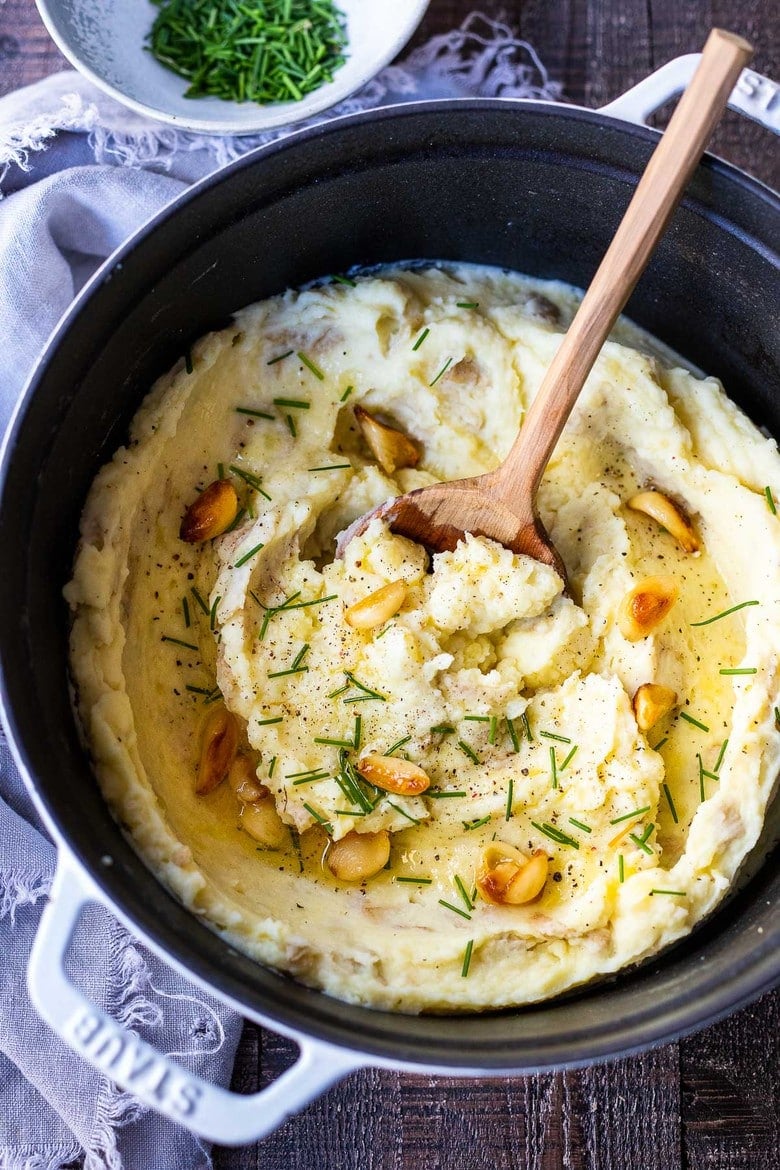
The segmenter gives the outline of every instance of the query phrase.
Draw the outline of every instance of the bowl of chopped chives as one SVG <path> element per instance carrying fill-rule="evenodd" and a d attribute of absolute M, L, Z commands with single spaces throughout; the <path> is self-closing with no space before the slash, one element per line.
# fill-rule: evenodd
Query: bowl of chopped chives
<path fill-rule="evenodd" d="M 248 0 L 35 0 L 43 20 L 54 41 L 77 69 L 109 94 L 137 112 L 186 130 L 210 134 L 243 135 L 256 134 L 308 118 L 339 102 L 365 84 L 401 50 L 421 20 L 429 0 Z"/>

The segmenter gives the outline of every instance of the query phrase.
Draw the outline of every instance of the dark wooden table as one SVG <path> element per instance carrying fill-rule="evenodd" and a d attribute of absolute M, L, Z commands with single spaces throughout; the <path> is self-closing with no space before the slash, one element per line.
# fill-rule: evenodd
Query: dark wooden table
<path fill-rule="evenodd" d="M 242 1151 L 216 1150 L 217 1170 L 472 1170 L 775 1170 L 780 1167 L 780 992 L 773 993 L 712 1028 L 640 1056 L 575 1072 L 476 1082 L 375 1071 L 354 1074 L 262 1143 Z M 780 79 L 780 8 L 775 0 L 567 0 L 433 0 L 414 43 L 454 26 L 475 6 L 493 17 L 504 11 L 513 27 L 533 44 L 570 101 L 598 107 L 675 55 L 700 48 L 708 28 L 716 24 L 746 35 L 756 46 L 755 68 Z M 32 0 L 0 0 L 0 95 L 67 66 L 41 25 Z M 729 113 L 717 132 L 713 150 L 765 181 L 778 185 L 778 148 L 766 132 Z M 252 1025 L 246 1025 L 238 1056 L 233 1087 L 245 1093 L 267 1083 L 293 1059 L 293 1045 Z M 136 1170 L 187 1170 L 179 1167 L 132 1167 Z"/>

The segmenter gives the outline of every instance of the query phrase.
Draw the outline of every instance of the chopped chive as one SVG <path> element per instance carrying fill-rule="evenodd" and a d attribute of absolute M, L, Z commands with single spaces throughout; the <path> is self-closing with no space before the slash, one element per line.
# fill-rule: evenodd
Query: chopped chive
<path fill-rule="evenodd" d="M 650 896 L 657 894 L 675 896 L 686 897 L 688 892 L 684 891 L 672 890 L 668 889 L 653 888 L 650 892 Z"/>
<path fill-rule="evenodd" d="M 368 814 L 366 812 L 357 810 L 346 810 L 336 809 L 335 811 L 337 815 L 344 816 L 360 817 L 364 817 Z"/>
<path fill-rule="evenodd" d="M 215 599 L 211 608 L 209 618 L 209 624 L 211 632 L 215 630 L 216 616 L 218 604 L 221 600 L 221 595 L 218 595 Z"/>
<path fill-rule="evenodd" d="M 490 716 L 474 715 L 464 715 L 464 721 L 490 722 Z"/>
<path fill-rule="evenodd" d="M 514 721 L 509 717 L 505 715 L 505 720 L 507 729 L 514 753 L 518 753 L 520 749 L 519 739 L 514 725 Z"/>
<path fill-rule="evenodd" d="M 413 352 L 414 351 L 418 350 L 430 332 L 430 328 L 425 327 L 420 335 L 412 347 Z"/>
<path fill-rule="evenodd" d="M 471 919 L 471 914 L 470 914 L 459 907 L 452 904 L 442 899 L 439 899 L 439 904 L 466 919 L 470 921 Z"/>
<path fill-rule="evenodd" d="M 264 543 L 259 543 L 245 554 L 234 564 L 234 568 L 242 567 L 245 564 L 260 551 L 264 548 Z"/>
<path fill-rule="evenodd" d="M 558 789 L 558 783 L 557 764 L 554 746 L 550 746 L 549 751 L 550 756 L 551 778 L 551 785 L 553 789 Z"/>
<path fill-rule="evenodd" d="M 225 472 L 224 463 L 220 462 L 217 465 L 217 475 L 219 480 L 223 480 L 225 477 Z"/>
<path fill-rule="evenodd" d="M 758 605 L 761 603 L 757 600 L 749 600 L 730 608 L 702 621 L 690 623 L 693 627 L 705 626 L 732 614 L 746 607 Z"/>
<path fill-rule="evenodd" d="M 303 806 L 310 814 L 326 831 L 329 835 L 332 834 L 332 825 L 320 814 L 311 806 L 304 801 Z"/>
<path fill-rule="evenodd" d="M 357 282 L 343 275 L 334 274 L 330 276 L 332 281 L 352 287 L 357 287 Z"/>
<path fill-rule="evenodd" d="M 383 702 L 387 701 L 386 697 L 378 692 L 373 690 L 362 683 L 350 672 L 345 672 L 345 676 L 352 685 L 362 692 L 362 696 L 348 696 L 344 701 L 345 704 L 374 700 Z"/>
<path fill-rule="evenodd" d="M 662 786 L 669 807 L 670 813 L 675 824 L 679 823 L 679 819 L 673 800 L 671 793 L 667 784 L 665 782 Z"/>
<path fill-rule="evenodd" d="M 254 518 L 254 510 L 250 507 L 248 511 L 242 507 L 238 511 L 231 525 L 225 531 L 226 533 L 230 533 L 239 527 L 245 515 L 249 514 L 251 518 Z"/>
<path fill-rule="evenodd" d="M 705 778 L 705 771 L 704 769 L 701 755 L 697 752 L 697 757 L 699 769 L 699 779 L 700 799 L 703 803 L 706 799 Z"/>
<path fill-rule="evenodd" d="M 683 710 L 678 713 L 680 717 L 691 725 L 695 726 L 705 732 L 709 732 L 710 728 L 709 727 L 693 717 Z"/>
<path fill-rule="evenodd" d="M 354 751 L 358 751 L 361 745 L 362 733 L 362 716 L 356 713 L 355 718 L 353 741 Z"/>
<path fill-rule="evenodd" d="M 411 740 L 411 735 L 407 735 L 394 743 L 384 754 L 387 756 L 391 756 L 396 751 Z"/>
<path fill-rule="evenodd" d="M 319 744 L 338 747 L 348 749 L 352 749 L 354 745 L 352 741 L 348 741 L 339 739 L 322 737 L 314 737 L 313 742 Z"/>
<path fill-rule="evenodd" d="M 440 725 L 436 725 L 430 728 L 430 734 L 436 734 L 447 735 L 455 733 L 455 728 L 450 725 L 442 724 Z"/>
<path fill-rule="evenodd" d="M 191 622 L 188 600 L 186 596 L 182 598 L 182 603 L 181 603 L 184 620 L 185 628 L 190 628 Z"/>
<path fill-rule="evenodd" d="M 283 398 L 273 398 L 273 404 L 290 409 L 296 409 L 309 410 L 311 404 L 307 401 Z"/>
<path fill-rule="evenodd" d="M 281 671 L 274 672 L 270 672 L 266 675 L 269 679 L 306 673 L 309 671 L 309 667 L 305 665 L 298 667 L 294 666 Z"/>
<path fill-rule="evenodd" d="M 219 687 L 216 687 L 204 700 L 204 705 L 209 705 L 214 702 L 218 701 L 222 696 Z"/>
<path fill-rule="evenodd" d="M 615 825 L 630 819 L 638 817 L 649 811 L 652 806 L 643 806 L 645 807 L 635 809 L 630 812 L 613 819 L 609 822 L 611 825 Z"/>
<path fill-rule="evenodd" d="M 310 468 L 307 470 L 311 473 L 345 469 L 352 469 L 352 463 L 341 463 L 343 464 L 331 465 L 326 465 Z"/>
<path fill-rule="evenodd" d="M 475 820 L 462 822 L 465 831 L 471 831 L 483 826 L 491 820 L 491 813 Z"/>
<path fill-rule="evenodd" d="M 578 750 L 578 745 L 574 745 L 564 760 L 559 769 L 559 772 L 563 772 L 568 765 L 571 761 Z"/>
<path fill-rule="evenodd" d="M 267 419 L 273 421 L 274 417 L 272 414 L 254 409 L 243 407 L 235 407 L 235 413 L 252 417 Z"/>
<path fill-rule="evenodd" d="M 209 696 L 213 693 L 210 689 L 197 686 L 189 684 L 185 686 L 186 691 L 197 694 L 200 694 L 204 696 Z"/>
<path fill-rule="evenodd" d="M 184 355 L 185 367 L 187 374 L 192 374 L 193 370 L 193 365 L 191 351 L 187 349 Z"/>
<path fill-rule="evenodd" d="M 523 723 L 526 736 L 529 742 L 534 742 L 534 738 L 531 731 L 530 724 L 527 714 L 524 712 L 521 717 Z"/>
<path fill-rule="evenodd" d="M 578 828 L 585 832 L 590 834 L 593 829 L 582 822 L 572 817 L 569 817 L 569 822 Z"/>
<path fill-rule="evenodd" d="M 467 943 L 462 964 L 461 976 L 464 978 L 468 977 L 471 962 L 474 940 L 470 939 Z"/>
<path fill-rule="evenodd" d="M 773 515 L 777 515 L 777 510 L 771 487 L 767 485 L 764 490 L 769 509 Z"/>
<path fill-rule="evenodd" d="M 460 876 L 456 874 L 454 877 L 454 882 L 463 900 L 467 910 L 471 911 L 475 907 L 470 897 Z"/>
<path fill-rule="evenodd" d="M 196 587 L 191 587 L 191 592 L 196 602 L 200 608 L 206 615 L 210 615 L 210 608 L 199 592 Z"/>
<path fill-rule="evenodd" d="M 479 302 L 456 302 L 456 307 L 461 308 L 469 309 L 473 309 L 478 308 Z"/>
<path fill-rule="evenodd" d="M 199 648 L 198 646 L 172 636 L 162 635 L 161 637 L 161 641 L 171 643 L 190 650 L 197 652 Z"/>
<path fill-rule="evenodd" d="M 462 740 L 458 740 L 457 745 L 466 756 L 474 763 L 479 765 L 482 762 L 476 752 L 467 744 Z"/>
<path fill-rule="evenodd" d="M 425 885 L 432 885 L 433 879 L 429 877 L 413 877 L 409 876 L 395 875 L 393 879 L 394 882 L 403 883 Z"/>
<path fill-rule="evenodd" d="M 250 487 L 271 502 L 271 497 L 262 487 L 260 478 L 235 465 L 229 465 L 229 470 L 238 477 Z"/>
<path fill-rule="evenodd" d="M 397 805 L 393 802 L 388 800 L 388 806 L 392 808 L 401 815 L 414 824 L 421 824 L 420 820 L 407 813 L 404 809 Z"/>
<path fill-rule="evenodd" d="M 449 357 L 441 369 L 434 378 L 429 384 L 429 387 L 433 387 L 444 374 L 448 369 L 452 363 L 452 357 Z"/>
<path fill-rule="evenodd" d="M 283 722 L 283 716 L 277 716 L 279 717 L 274 717 L 263 720 L 258 720 L 256 724 L 258 726 L 262 726 L 278 724 Z"/>
<path fill-rule="evenodd" d="M 344 685 L 330 693 L 327 696 L 328 699 L 333 699 L 339 696 L 349 690 L 349 684 L 344 684 Z"/>
<path fill-rule="evenodd" d="M 272 778 L 274 773 L 277 761 L 277 756 L 273 756 L 269 764 L 269 767 L 267 776 L 270 780 Z"/>
<path fill-rule="evenodd" d="M 285 421 L 289 431 L 293 439 L 297 438 L 297 430 L 295 422 L 293 418 L 289 413 L 285 417 Z"/>
<path fill-rule="evenodd" d="M 319 368 L 306 354 L 298 350 L 296 355 L 306 368 L 320 381 L 324 381 L 325 377 L 324 373 Z"/>
<path fill-rule="evenodd" d="M 423 795 L 427 797 L 436 799 L 453 798 L 465 798 L 468 794 L 464 791 L 445 791 L 430 789 L 430 788 L 425 791 Z"/>
<path fill-rule="evenodd" d="M 718 775 L 729 741 L 727 737 L 721 746 L 716 762 L 713 768 L 714 773 Z"/>
<path fill-rule="evenodd" d="M 624 861 L 624 857 L 621 853 L 618 857 L 618 865 L 619 883 L 624 883 L 625 877 Z"/>
<path fill-rule="evenodd" d="M 539 736 L 567 744 L 571 744 L 572 740 L 567 737 L 545 731 L 539 731 Z"/>
<path fill-rule="evenodd" d="M 559 844 L 565 845 L 579 849 L 579 842 L 549 823 L 538 823 L 532 821 L 531 824 L 539 831 L 552 840 Z"/>
<path fill-rule="evenodd" d="M 293 786 L 297 786 L 317 782 L 317 781 L 329 778 L 329 773 L 325 772 L 321 772 L 301 777 L 293 781 Z"/>
<path fill-rule="evenodd" d="M 645 831 L 640 839 L 636 834 L 629 833 L 629 838 L 634 842 L 637 847 L 642 849 L 647 855 L 653 855 L 653 850 L 648 846 L 647 842 L 655 827 L 652 823 L 645 829 Z"/>
<path fill-rule="evenodd" d="M 655 745 L 652 750 L 658 751 L 663 746 L 668 742 L 668 736 L 666 736 Z"/>
<path fill-rule="evenodd" d="M 394 623 L 391 619 L 380 632 L 376 635 L 374 639 L 375 641 L 381 638 L 391 629 Z"/>
<path fill-rule="evenodd" d="M 512 816 L 514 796 L 514 778 L 510 777 L 508 786 L 505 813 L 505 821 L 508 821 Z"/>
<path fill-rule="evenodd" d="M 292 779 L 305 776 L 307 776 L 324 771 L 320 766 L 315 768 L 308 768 L 298 772 L 285 774 L 285 779 Z"/>
<path fill-rule="evenodd" d="M 354 388 L 352 385 L 349 385 L 339 399 L 340 402 L 345 402 L 352 392 L 353 392 Z"/>
<path fill-rule="evenodd" d="M 723 676 L 730 676 L 753 675 L 758 673 L 758 668 L 721 668 L 718 673 Z"/>
<path fill-rule="evenodd" d="M 490 728 L 488 738 L 488 744 L 494 745 L 496 741 L 498 720 L 496 715 L 490 717 Z"/>
<path fill-rule="evenodd" d="M 291 349 L 287 351 L 278 355 L 267 361 L 266 365 L 270 366 L 275 364 L 283 360 L 292 355 L 294 351 Z"/>

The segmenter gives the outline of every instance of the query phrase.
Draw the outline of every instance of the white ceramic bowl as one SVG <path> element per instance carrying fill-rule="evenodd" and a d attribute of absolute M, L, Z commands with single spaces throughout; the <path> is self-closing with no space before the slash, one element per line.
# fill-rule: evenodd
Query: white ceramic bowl
<path fill-rule="evenodd" d="M 335 73 L 333 79 L 299 101 L 269 104 L 234 103 L 215 98 L 185 98 L 186 81 L 156 61 L 143 45 L 158 10 L 149 0 L 35 0 L 42 18 L 56 44 L 77 69 L 109 94 L 136 111 L 184 129 L 203 133 L 241 135 L 257 133 L 310 117 L 352 94 L 398 54 L 421 20 L 429 0 L 337 0 L 347 19 L 347 62 Z"/>

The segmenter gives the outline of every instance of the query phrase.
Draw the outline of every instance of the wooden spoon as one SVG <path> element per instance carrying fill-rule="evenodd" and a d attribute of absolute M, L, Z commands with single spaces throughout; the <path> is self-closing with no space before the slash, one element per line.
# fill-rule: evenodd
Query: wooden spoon
<path fill-rule="evenodd" d="M 340 536 L 335 555 L 342 556 L 349 540 L 363 532 L 374 517 L 383 518 L 391 530 L 421 543 L 433 551 L 453 550 L 466 533 L 492 538 L 514 552 L 527 554 L 554 567 L 566 581 L 565 568 L 539 518 L 536 506 L 537 490 L 548 461 L 603 344 L 651 256 L 699 160 L 740 73 L 752 56 L 752 47 L 740 37 L 717 28 L 710 33 L 698 67 L 648 165 L 614 237 L 528 411 L 518 436 L 505 461 L 495 470 L 481 476 L 427 486 L 391 500 L 360 517 Z"/>

